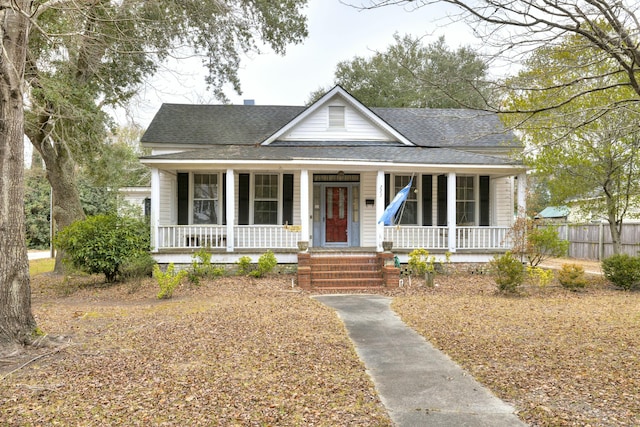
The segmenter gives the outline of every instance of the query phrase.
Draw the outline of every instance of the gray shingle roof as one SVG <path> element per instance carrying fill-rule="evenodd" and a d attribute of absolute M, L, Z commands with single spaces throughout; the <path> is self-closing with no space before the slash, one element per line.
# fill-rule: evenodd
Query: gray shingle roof
<path fill-rule="evenodd" d="M 152 156 L 148 157 L 159 160 L 191 160 L 195 162 L 228 159 L 243 161 L 249 160 L 272 161 L 315 160 L 333 160 L 363 162 L 377 162 L 423 164 L 455 164 L 478 165 L 516 165 L 520 163 L 512 159 L 485 155 L 447 148 L 435 148 L 400 146 L 387 146 L 383 145 L 351 147 L 336 146 L 314 147 L 297 147 L 293 149 L 288 146 L 264 146 L 250 147 L 234 145 L 222 145 L 170 154 Z"/>
<path fill-rule="evenodd" d="M 143 143 L 203 145 L 225 145 L 229 144 L 250 145 L 259 144 L 273 134 L 303 111 L 306 107 L 243 105 L 209 105 L 163 104 L 142 138 Z M 511 132 L 506 132 L 495 114 L 481 111 L 458 109 L 415 109 L 393 108 L 371 108 L 373 112 L 416 145 L 427 147 L 492 148 L 519 147 L 520 143 Z"/>

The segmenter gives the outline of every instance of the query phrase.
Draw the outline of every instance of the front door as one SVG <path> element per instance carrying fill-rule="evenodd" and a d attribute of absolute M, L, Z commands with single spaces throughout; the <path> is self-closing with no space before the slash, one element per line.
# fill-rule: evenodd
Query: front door
<path fill-rule="evenodd" d="M 325 242 L 328 244 L 348 244 L 348 225 L 349 221 L 348 208 L 348 196 L 349 192 L 347 186 L 327 186 L 325 189 L 325 210 L 326 214 L 325 225 Z"/>

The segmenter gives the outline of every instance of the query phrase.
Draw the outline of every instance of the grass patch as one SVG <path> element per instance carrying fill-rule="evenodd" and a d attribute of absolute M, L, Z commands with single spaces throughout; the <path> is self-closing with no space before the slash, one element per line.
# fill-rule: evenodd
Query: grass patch
<path fill-rule="evenodd" d="M 29 260 L 29 272 L 31 277 L 35 276 L 39 274 L 48 273 L 53 271 L 55 264 L 55 259 L 51 258 L 47 258 L 43 259 Z"/>

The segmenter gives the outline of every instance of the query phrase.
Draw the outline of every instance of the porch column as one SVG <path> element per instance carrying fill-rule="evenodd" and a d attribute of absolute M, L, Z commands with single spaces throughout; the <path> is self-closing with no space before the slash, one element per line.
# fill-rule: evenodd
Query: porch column
<path fill-rule="evenodd" d="M 153 252 L 157 252 L 159 248 L 159 228 L 160 194 L 160 179 L 159 170 L 156 168 L 151 168 L 151 201 L 150 224 L 151 228 L 150 232 L 151 242 L 151 248 Z"/>
<path fill-rule="evenodd" d="M 447 212 L 448 234 L 448 248 L 449 252 L 456 252 L 456 172 L 449 172 L 447 180 Z"/>
<path fill-rule="evenodd" d="M 527 178 L 526 173 L 522 173 L 517 175 L 517 209 L 518 209 L 517 213 L 518 217 L 526 217 L 526 200 Z"/>
<path fill-rule="evenodd" d="M 235 205 L 235 177 L 233 169 L 227 169 L 226 176 L 226 238 L 227 252 L 234 252 L 234 239 Z"/>
<path fill-rule="evenodd" d="M 308 170 L 305 169 L 300 171 L 300 205 L 301 227 L 301 240 L 308 241 L 310 236 L 309 227 L 310 216 L 309 213 L 309 179 Z"/>
<path fill-rule="evenodd" d="M 382 222 L 378 222 L 382 216 L 384 212 L 385 207 L 384 203 L 385 187 L 385 175 L 384 171 L 380 170 L 377 174 L 376 183 L 376 199 L 375 203 L 376 211 L 376 215 L 375 219 L 376 223 L 376 251 L 381 252 L 383 251 L 382 246 L 382 242 L 384 239 L 384 225 Z"/>

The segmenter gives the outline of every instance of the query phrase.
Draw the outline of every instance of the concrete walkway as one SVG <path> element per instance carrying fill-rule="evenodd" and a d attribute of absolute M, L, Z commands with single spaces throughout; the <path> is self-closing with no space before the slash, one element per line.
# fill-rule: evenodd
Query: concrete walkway
<path fill-rule="evenodd" d="M 508 427 L 525 425 L 514 413 L 514 408 L 497 398 L 450 359 L 405 324 L 400 319 L 390 308 L 391 298 L 375 295 L 321 295 L 313 298 L 335 309 L 344 323 L 360 357 L 373 380 L 382 401 L 395 425 L 399 427 L 428 426 L 467 426 Z"/>

